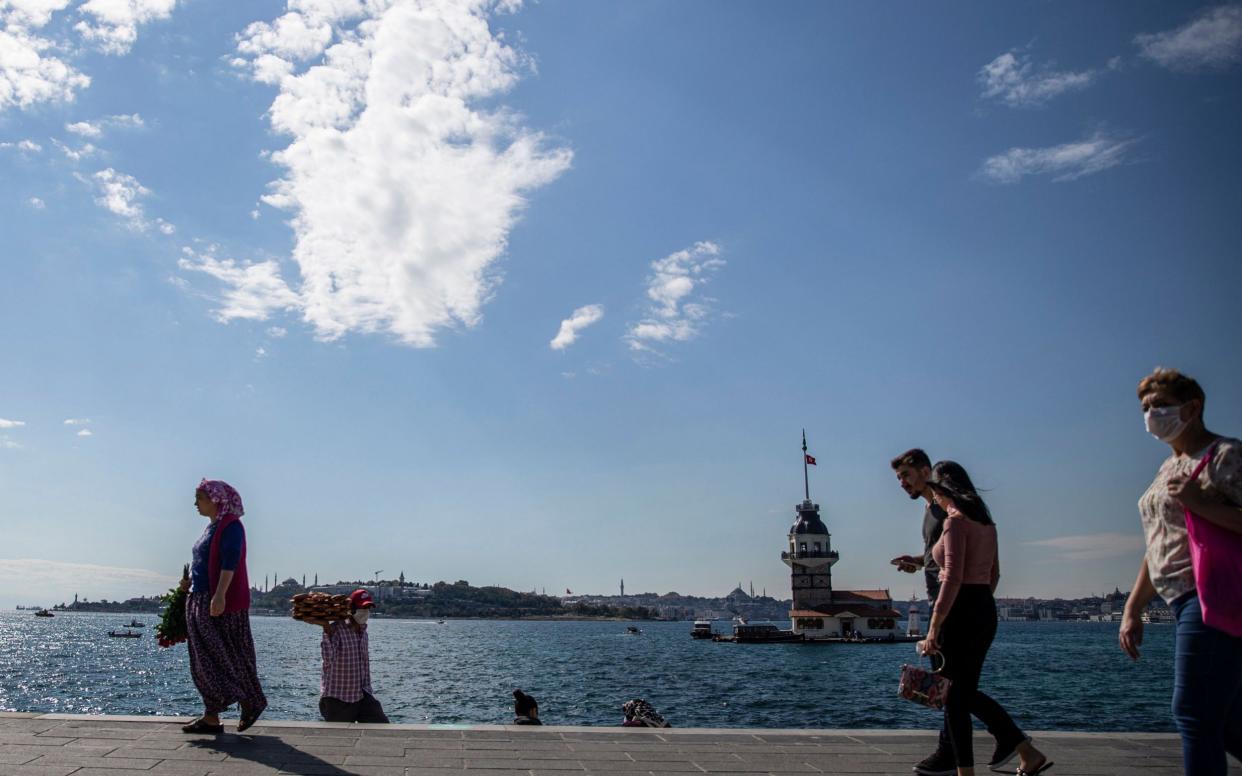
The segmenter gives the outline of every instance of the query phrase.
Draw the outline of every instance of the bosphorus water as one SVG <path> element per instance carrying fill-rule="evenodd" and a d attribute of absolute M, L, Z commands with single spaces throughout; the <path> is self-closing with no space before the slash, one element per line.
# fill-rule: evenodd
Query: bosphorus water
<path fill-rule="evenodd" d="M 933 728 L 939 715 L 895 696 L 900 664 L 917 661 L 912 644 L 872 645 L 725 644 L 691 640 L 689 623 L 640 623 L 642 635 L 627 635 L 622 622 L 462 621 L 435 622 L 376 618 L 369 625 L 374 690 L 394 723 L 499 724 L 511 721 L 511 690 L 518 686 L 537 697 L 546 724 L 618 725 L 621 702 L 637 696 L 651 701 L 676 727 L 851 728 Z M 1032 729 L 1171 731 L 1172 625 L 1147 625 L 1142 661 L 1133 664 L 1117 647 L 1117 624 L 1002 622 L 984 671 L 983 687 L 1004 703 L 1022 726 Z M 110 639 L 105 634 L 129 622 L 131 615 L 62 613 L 46 619 L 12 611 L 0 613 L 0 710 L 40 712 L 189 715 L 202 710 L 190 677 L 185 644 L 161 650 L 152 637 L 155 615 L 137 615 L 148 626 L 142 639 Z M 270 704 L 265 716 L 270 719 L 318 719 L 319 629 L 287 618 L 253 617 L 252 621 L 261 675 Z"/>

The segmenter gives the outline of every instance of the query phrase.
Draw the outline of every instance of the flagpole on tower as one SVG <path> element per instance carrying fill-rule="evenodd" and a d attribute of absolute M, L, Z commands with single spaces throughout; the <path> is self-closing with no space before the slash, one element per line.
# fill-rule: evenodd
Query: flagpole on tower
<path fill-rule="evenodd" d="M 802 445 L 804 469 L 804 478 L 805 500 L 809 502 L 809 479 L 808 470 L 807 447 L 805 429 L 802 429 Z"/>

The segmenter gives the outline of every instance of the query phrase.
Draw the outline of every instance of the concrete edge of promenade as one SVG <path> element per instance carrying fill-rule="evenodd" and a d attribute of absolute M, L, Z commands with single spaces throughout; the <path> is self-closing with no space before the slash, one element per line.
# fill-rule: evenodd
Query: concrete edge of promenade
<path fill-rule="evenodd" d="M 923 729 L 746 728 L 622 728 L 618 725 L 572 726 L 553 725 L 531 726 L 473 724 L 413 724 L 403 723 L 381 724 L 341 723 L 306 720 L 278 720 L 263 718 L 256 723 L 253 729 L 258 734 L 263 728 L 282 729 L 304 728 L 393 731 L 459 731 L 519 733 L 532 732 L 557 733 L 597 733 L 604 732 L 645 733 L 666 736 L 850 736 L 861 738 L 900 735 L 904 736 L 935 735 L 936 731 L 930 727 Z M 105 715 L 27 712 L 0 712 L 0 719 L 39 719 L 55 721 L 82 721 L 140 723 L 185 724 L 196 718 L 191 716 L 137 715 Z M 1131 740 L 1171 741 L 1180 739 L 1177 733 L 1117 731 L 1027 731 L 1034 737 L 1076 738 L 1083 739 L 1124 737 Z M 226 719 L 226 726 L 230 728 L 234 722 Z"/>

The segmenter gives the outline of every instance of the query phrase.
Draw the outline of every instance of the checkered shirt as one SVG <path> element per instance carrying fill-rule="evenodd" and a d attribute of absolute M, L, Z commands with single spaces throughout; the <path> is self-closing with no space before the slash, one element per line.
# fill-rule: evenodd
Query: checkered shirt
<path fill-rule="evenodd" d="M 372 695 L 369 661 L 369 641 L 366 627 L 355 629 L 349 620 L 335 621 L 321 639 L 323 667 L 321 686 L 321 695 L 352 704 L 362 699 L 364 693 Z"/>

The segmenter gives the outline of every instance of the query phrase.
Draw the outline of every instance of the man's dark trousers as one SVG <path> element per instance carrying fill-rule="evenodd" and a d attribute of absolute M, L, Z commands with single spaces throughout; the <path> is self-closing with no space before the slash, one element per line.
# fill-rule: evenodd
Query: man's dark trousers
<path fill-rule="evenodd" d="M 319 709 L 324 720 L 330 722 L 389 723 L 380 703 L 374 696 L 364 692 L 362 699 L 353 703 L 348 703 L 335 698 L 325 696 L 320 698 Z"/>

